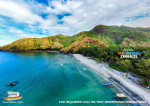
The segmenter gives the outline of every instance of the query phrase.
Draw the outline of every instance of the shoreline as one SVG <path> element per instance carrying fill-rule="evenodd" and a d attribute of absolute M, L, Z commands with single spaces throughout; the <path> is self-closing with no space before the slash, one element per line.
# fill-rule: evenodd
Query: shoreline
<path fill-rule="evenodd" d="M 140 105 L 149 106 L 150 104 L 150 93 L 146 91 L 137 85 L 132 83 L 132 82 L 124 78 L 123 78 L 114 72 L 112 68 L 112 70 L 109 70 L 105 65 L 105 64 L 97 62 L 97 61 L 90 59 L 89 58 L 84 56 L 80 54 L 73 54 L 73 57 L 80 61 L 81 63 L 90 68 L 94 72 L 105 79 L 106 80 L 108 80 L 111 76 L 114 79 L 115 83 L 115 87 L 122 91 L 130 98 L 127 99 L 134 101 L 146 101 L 146 103 Z M 140 104 L 139 102 L 138 104 Z"/>
<path fill-rule="evenodd" d="M 42 52 L 55 53 L 61 53 L 59 51 L 51 50 L 33 50 L 21 51 L 10 51 L 4 50 L 0 50 L 2 52 L 19 52 L 17 53 L 26 52 Z"/>
<path fill-rule="evenodd" d="M 15 52 L 27 52 L 34 51 L 32 52 L 36 51 L 34 52 L 42 51 L 40 52 L 46 51 L 55 52 L 59 52 L 59 50 L 55 50 L 43 49 L 37 49 L 33 50 L 35 49 L 31 50 L 20 50 L 16 51 L 6 50 L 0 49 L 0 51 Z"/>

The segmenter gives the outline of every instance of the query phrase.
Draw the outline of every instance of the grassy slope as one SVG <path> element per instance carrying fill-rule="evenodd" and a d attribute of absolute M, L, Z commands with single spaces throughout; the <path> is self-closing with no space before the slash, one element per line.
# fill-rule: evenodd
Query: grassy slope
<path fill-rule="evenodd" d="M 26 38 L 20 39 L 12 43 L 2 47 L 0 48 L 4 50 L 16 51 L 29 50 L 44 49 L 50 49 L 50 50 L 63 48 L 65 46 L 69 45 L 68 41 L 69 37 L 67 36 L 61 35 L 58 35 L 54 36 L 39 38 Z"/>
<path fill-rule="evenodd" d="M 81 40 L 81 36 L 85 36 L 89 38 L 94 38 L 98 40 L 98 42 L 103 42 L 105 45 L 110 46 L 135 46 L 150 47 L 150 29 L 146 28 L 133 28 L 122 26 L 111 26 L 97 25 L 97 26 L 92 29 L 93 30 L 81 32 L 73 36 L 69 36 L 59 35 L 41 38 L 28 38 L 20 39 L 12 43 L 2 47 L 0 49 L 4 50 L 8 50 L 13 51 L 13 50 L 17 51 L 24 50 L 45 49 L 55 50 L 54 49 L 58 50 L 62 48 L 66 48 L 61 50 L 66 52 L 74 50 L 77 51 L 79 47 L 83 47 L 85 46 L 81 46 L 87 44 L 83 41 L 79 43 L 79 40 Z M 96 44 L 95 44 L 92 42 L 91 42 L 87 45 L 96 46 L 98 45 Z M 75 47 L 78 43 L 80 46 L 79 45 L 76 49 Z M 90 39 L 86 39 L 88 43 Z M 67 49 L 68 51 L 64 50 Z M 68 49 L 67 47 L 68 45 Z"/>
<path fill-rule="evenodd" d="M 84 35 L 85 36 L 81 36 L 77 39 L 79 40 L 77 40 L 73 43 L 70 45 L 66 47 L 61 49 L 60 51 L 64 53 L 76 53 L 77 52 L 79 48 L 92 47 L 107 47 L 107 43 L 106 45 L 105 43 L 100 41 L 100 40 L 94 38 L 88 37 Z"/>

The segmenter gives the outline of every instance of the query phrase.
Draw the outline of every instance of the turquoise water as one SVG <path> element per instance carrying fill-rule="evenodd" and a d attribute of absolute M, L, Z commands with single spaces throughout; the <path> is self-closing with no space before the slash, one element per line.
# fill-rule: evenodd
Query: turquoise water
<path fill-rule="evenodd" d="M 112 87 L 108 87 L 102 86 L 102 84 L 101 83 L 105 81 L 103 78 L 101 78 L 94 73 L 88 68 L 83 65 L 77 60 L 73 57 L 69 55 L 66 55 L 58 53 L 36 52 L 26 52 L 22 53 L 6 52 L 0 52 L 0 105 L 13 105 L 36 106 L 55 106 L 59 105 L 60 106 L 62 105 L 65 106 L 70 104 L 59 104 L 59 101 L 111 101 L 116 100 L 112 98 L 112 92 L 116 91 L 116 89 Z M 6 93 L 8 91 L 13 91 L 20 92 L 20 94 L 23 98 L 19 100 L 15 101 L 16 102 L 23 102 L 22 104 L 8 103 L 2 103 L 4 102 L 8 102 L 2 98 L 7 96 Z M 16 86 L 12 87 L 8 87 L 4 85 L 6 85 L 10 82 L 13 82 L 11 81 L 17 81 L 19 82 Z M 94 105 L 109 106 L 110 104 L 72 104 L 78 106 L 87 105 L 89 106 Z M 111 104 L 113 106 L 125 106 L 128 104 Z M 63 64 L 63 66 L 60 65 Z"/>

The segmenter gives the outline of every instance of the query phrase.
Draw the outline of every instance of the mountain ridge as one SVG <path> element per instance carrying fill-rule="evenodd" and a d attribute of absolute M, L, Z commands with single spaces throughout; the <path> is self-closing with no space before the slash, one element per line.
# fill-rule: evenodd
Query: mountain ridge
<path fill-rule="evenodd" d="M 117 46 L 121 46 L 125 47 L 130 46 L 137 47 L 135 46 L 146 47 L 150 47 L 150 29 L 146 28 L 135 28 L 123 26 L 111 26 L 101 25 L 101 24 L 94 27 L 94 28 L 89 31 L 87 31 L 79 32 L 79 33 L 72 36 L 59 35 L 51 36 L 40 38 L 24 38 L 14 41 L 14 42 L 4 46 L 0 47 L 0 50 L 17 51 L 39 50 L 59 50 L 64 53 L 75 52 L 77 52 L 79 48 L 88 47 L 100 47 Z M 103 46 L 101 45 L 99 44 L 103 44 Z"/>

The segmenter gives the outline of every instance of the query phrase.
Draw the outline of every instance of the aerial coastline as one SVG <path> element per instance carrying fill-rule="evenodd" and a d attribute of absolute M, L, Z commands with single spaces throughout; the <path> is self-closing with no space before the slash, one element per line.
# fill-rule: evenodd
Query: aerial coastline
<path fill-rule="evenodd" d="M 16 106 L 20 105 L 27 106 L 64 106 L 68 105 L 79 106 L 150 106 L 150 6 L 150 0 L 141 1 L 141 0 L 100 0 L 0 0 L 0 70 L 0 106 L 11 105 Z"/>
<path fill-rule="evenodd" d="M 83 64 L 88 67 L 92 69 L 92 71 L 93 71 L 102 77 L 106 80 L 107 80 L 111 77 L 113 77 L 115 80 L 115 86 L 121 90 L 121 91 L 125 91 L 125 93 L 129 96 L 131 96 L 128 98 L 134 101 L 144 101 L 144 100 L 147 102 L 143 104 L 146 106 L 148 106 L 150 103 L 150 92 L 149 92 L 143 88 L 138 86 L 139 85 L 134 84 L 130 81 L 127 79 L 120 76 L 116 73 L 114 72 L 116 71 L 110 70 L 106 67 L 105 63 L 98 63 L 97 61 L 90 59 L 89 58 L 84 56 L 80 54 L 73 54 L 73 56 Z"/>

